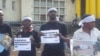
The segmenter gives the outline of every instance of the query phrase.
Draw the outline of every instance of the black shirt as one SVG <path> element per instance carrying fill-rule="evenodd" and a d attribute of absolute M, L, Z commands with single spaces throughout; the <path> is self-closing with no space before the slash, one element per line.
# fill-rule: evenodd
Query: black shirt
<path fill-rule="evenodd" d="M 10 37 L 12 37 L 11 28 L 9 25 L 5 24 L 1 24 L 0 27 L 0 33 L 3 34 L 8 33 Z"/>
<path fill-rule="evenodd" d="M 68 35 L 67 34 L 67 28 L 65 24 L 64 23 L 56 22 L 58 21 L 54 22 L 48 22 L 45 24 L 44 24 L 40 27 L 40 31 L 46 30 L 50 30 L 53 29 L 51 30 L 58 29 L 60 33 L 64 36 Z M 60 43 L 56 44 L 45 44 L 44 49 L 47 50 L 53 50 L 51 51 L 55 50 L 53 51 L 58 50 L 56 51 L 64 50 L 64 40 L 62 39 L 60 39 Z"/>
<path fill-rule="evenodd" d="M 39 44 L 40 42 L 40 40 L 38 36 L 38 32 L 37 32 L 33 30 L 32 32 L 26 31 L 28 32 L 23 32 L 23 31 L 18 33 L 17 36 L 20 35 L 22 36 L 20 37 L 26 37 L 33 36 L 33 38 L 34 38 L 36 43 Z M 36 56 L 36 50 L 35 46 L 36 48 L 35 44 L 31 44 L 31 51 L 20 51 L 18 56 Z"/>

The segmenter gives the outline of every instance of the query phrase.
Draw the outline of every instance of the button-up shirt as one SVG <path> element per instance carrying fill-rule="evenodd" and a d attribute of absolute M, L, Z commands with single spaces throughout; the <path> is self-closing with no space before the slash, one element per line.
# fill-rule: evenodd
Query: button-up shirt
<path fill-rule="evenodd" d="M 97 41 L 98 38 L 100 38 L 100 32 L 97 28 L 93 28 L 90 33 L 91 34 L 89 34 L 85 32 L 84 32 L 82 28 L 80 28 L 80 29 L 75 32 L 74 31 L 73 39 L 86 41 Z"/>

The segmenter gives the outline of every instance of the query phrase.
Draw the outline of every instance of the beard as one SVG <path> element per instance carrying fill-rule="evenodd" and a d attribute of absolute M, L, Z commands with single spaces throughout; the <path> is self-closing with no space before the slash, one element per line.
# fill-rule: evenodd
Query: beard
<path fill-rule="evenodd" d="M 52 20 L 56 20 L 56 16 L 50 16 L 51 21 Z"/>
<path fill-rule="evenodd" d="M 51 20 L 55 20 L 57 18 L 50 18 Z"/>
<path fill-rule="evenodd" d="M 90 27 L 89 29 L 91 30 L 95 27 Z"/>

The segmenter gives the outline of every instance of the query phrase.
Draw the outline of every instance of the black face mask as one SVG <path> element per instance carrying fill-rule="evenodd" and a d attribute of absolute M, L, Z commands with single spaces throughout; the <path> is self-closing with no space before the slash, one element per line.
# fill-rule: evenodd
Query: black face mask
<path fill-rule="evenodd" d="M 49 15 L 50 20 L 56 20 L 56 17 L 58 17 L 54 14 L 50 14 L 52 15 Z"/>

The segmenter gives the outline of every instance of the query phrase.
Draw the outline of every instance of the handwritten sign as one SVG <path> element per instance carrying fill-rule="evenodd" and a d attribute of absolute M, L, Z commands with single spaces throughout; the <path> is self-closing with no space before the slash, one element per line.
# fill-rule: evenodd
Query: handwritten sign
<path fill-rule="evenodd" d="M 14 38 L 14 50 L 21 51 L 31 51 L 31 43 L 30 38 Z"/>

